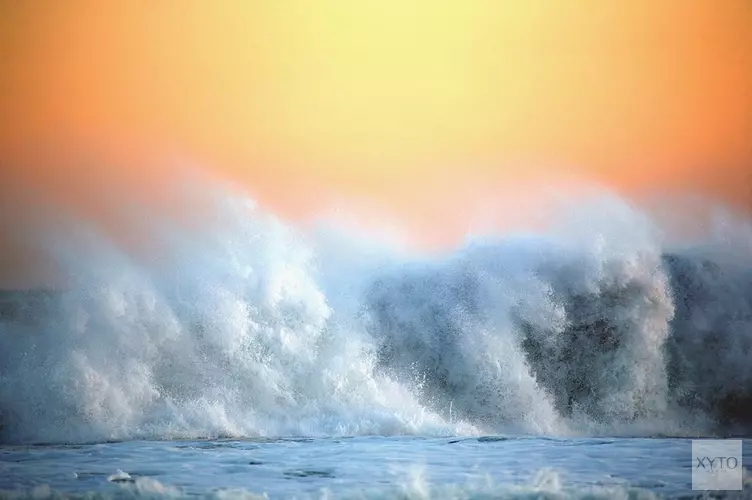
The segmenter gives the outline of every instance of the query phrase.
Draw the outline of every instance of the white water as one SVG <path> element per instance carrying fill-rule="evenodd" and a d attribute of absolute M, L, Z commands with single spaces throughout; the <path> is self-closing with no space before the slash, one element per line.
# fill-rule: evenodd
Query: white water
<path fill-rule="evenodd" d="M 729 398 L 752 398 L 752 263 L 749 224 L 734 225 L 735 241 L 716 240 L 703 247 L 674 251 L 671 258 L 660 231 L 647 216 L 609 195 L 566 212 L 546 234 L 479 240 L 447 256 L 411 256 L 345 233 L 305 234 L 287 226 L 234 191 L 206 184 L 188 193 L 213 209 L 213 223 L 192 229 L 134 211 L 129 222 L 158 237 L 160 259 L 137 258 L 79 219 L 45 227 L 38 240 L 70 277 L 64 292 L 39 297 L 21 293 L 3 298 L 13 310 L 0 318 L 0 442 L 68 442 L 182 437 L 395 434 L 449 435 L 478 433 L 583 434 L 710 434 L 748 423 L 749 419 Z"/>

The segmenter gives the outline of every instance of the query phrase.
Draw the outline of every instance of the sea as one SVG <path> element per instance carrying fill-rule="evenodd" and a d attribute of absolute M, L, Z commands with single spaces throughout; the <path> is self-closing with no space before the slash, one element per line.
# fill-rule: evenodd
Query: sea
<path fill-rule="evenodd" d="M 300 498 L 507 499 L 567 499 L 752 498 L 752 485 L 745 474 L 742 491 L 692 491 L 692 441 L 684 439 L 608 438 L 482 437 L 366 436 L 341 438 L 224 439 L 214 440 L 132 441 L 78 445 L 7 446 L 0 449 L 0 498 Z M 745 442 L 744 465 L 750 465 L 749 443 Z"/>
<path fill-rule="evenodd" d="M 18 235 L 46 255 L 61 277 L 55 287 L 0 291 L 0 498 L 547 498 L 752 498 L 749 441 L 743 441 L 741 491 L 693 491 L 693 439 L 746 439 L 752 428 L 752 224 L 725 212 L 699 239 L 676 241 L 650 213 L 608 192 L 561 206 L 547 227 L 530 232 L 475 235 L 450 252 L 421 252 L 341 224 L 292 225 L 262 208 L 240 190 L 203 179 L 183 186 L 175 202 L 201 208 L 201 217 L 188 223 L 119 199 L 120 219 L 150 244 L 148 252 L 137 251 L 91 221 L 55 209 Z"/>

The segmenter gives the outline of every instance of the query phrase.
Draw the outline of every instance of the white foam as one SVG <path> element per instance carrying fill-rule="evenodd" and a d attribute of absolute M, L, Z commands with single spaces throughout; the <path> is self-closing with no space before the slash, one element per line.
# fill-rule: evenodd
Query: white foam
<path fill-rule="evenodd" d="M 728 303 L 737 317 L 718 352 L 725 367 L 698 395 L 709 403 L 698 406 L 706 417 L 687 423 L 680 405 L 684 381 L 692 382 L 692 368 L 710 357 L 692 340 L 720 330 L 699 324 L 710 314 L 681 315 L 682 336 L 673 337 L 677 270 L 664 262 L 665 243 L 648 217 L 616 198 L 606 197 L 576 207 L 545 235 L 521 237 L 487 238 L 441 258 L 410 256 L 337 231 L 307 236 L 266 213 L 240 193 L 204 182 L 184 197 L 211 209 L 211 223 L 195 228 L 133 213 L 131 220 L 159 241 L 158 258 L 145 259 L 112 242 L 79 219 L 44 230 L 39 240 L 69 275 L 67 289 L 42 299 L 20 293 L 9 299 L 30 314 L 12 313 L 0 319 L 0 434 L 2 441 L 25 442 L 99 441 L 109 439 L 250 436 L 508 432 L 542 434 L 593 432 L 705 433 L 716 419 L 713 394 L 749 394 L 750 289 L 742 271 L 712 281 L 718 308 L 712 317 L 716 324 Z M 750 265 L 737 255 L 734 268 L 749 273 Z M 666 343 L 675 338 L 678 347 L 667 353 Z M 678 379 L 666 373 L 673 366 Z"/>

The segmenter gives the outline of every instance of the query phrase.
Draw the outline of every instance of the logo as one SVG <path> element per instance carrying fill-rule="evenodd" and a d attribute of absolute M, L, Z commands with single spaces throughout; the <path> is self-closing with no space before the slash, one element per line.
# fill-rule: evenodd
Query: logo
<path fill-rule="evenodd" d="M 742 449 L 742 440 L 714 440 L 709 439 L 705 440 L 692 440 L 692 490 L 742 490 L 743 482 Z"/>

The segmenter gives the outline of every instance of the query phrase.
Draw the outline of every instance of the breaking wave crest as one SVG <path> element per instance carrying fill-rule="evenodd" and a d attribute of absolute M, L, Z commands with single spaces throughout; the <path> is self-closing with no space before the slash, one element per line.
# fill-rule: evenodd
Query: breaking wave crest
<path fill-rule="evenodd" d="M 82 231 L 80 221 L 40 232 L 40 241 L 70 277 L 64 290 L 4 292 L 0 304 L 0 442 L 61 442 L 156 438 L 295 435 L 523 433 L 557 435 L 585 433 L 706 435 L 745 432 L 752 423 L 752 243 L 750 225 L 738 224 L 734 243 L 721 239 L 702 247 L 669 248 L 650 218 L 612 196 L 571 211 L 543 235 L 480 239 L 447 256 L 411 256 L 340 234 L 303 235 L 231 190 L 192 190 L 212 207 L 213 221 L 198 230 L 152 219 L 144 227 L 159 237 L 159 258 L 140 259 L 91 229 Z"/>

